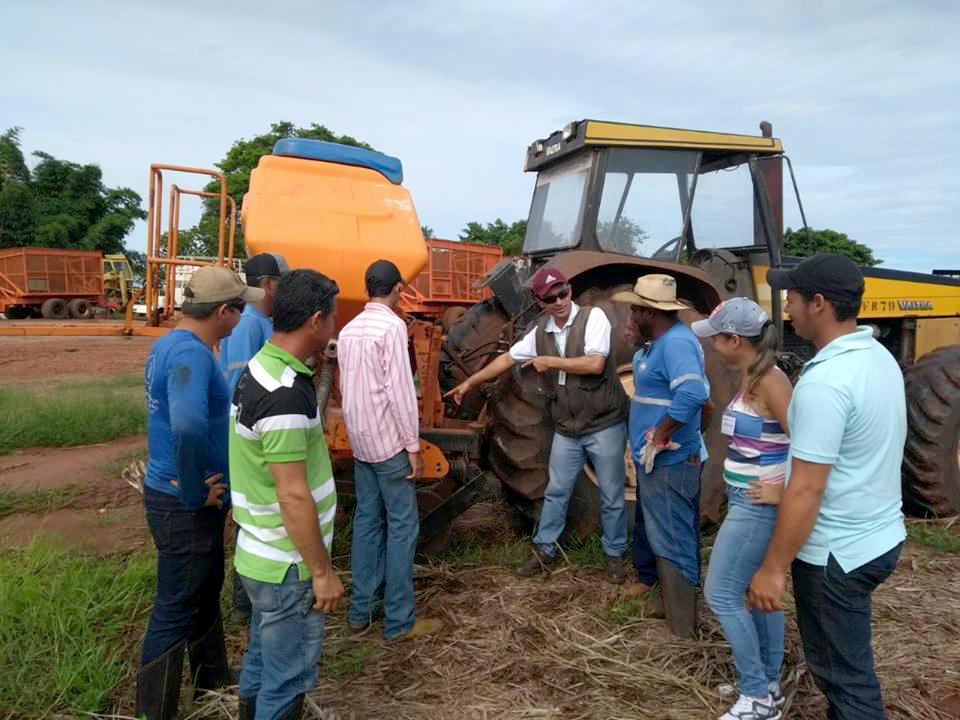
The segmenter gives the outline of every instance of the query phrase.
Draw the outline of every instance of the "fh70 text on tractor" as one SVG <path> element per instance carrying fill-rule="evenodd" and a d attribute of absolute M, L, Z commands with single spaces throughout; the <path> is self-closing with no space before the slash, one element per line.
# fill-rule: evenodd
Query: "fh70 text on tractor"
<path fill-rule="evenodd" d="M 530 145 L 525 169 L 538 172 L 522 256 L 505 259 L 485 274 L 486 300 L 479 293 L 454 305 L 428 307 L 421 292 L 413 288 L 405 306 L 419 400 L 426 473 L 419 492 L 423 544 L 441 546 L 454 517 L 488 494 L 495 478 L 522 519 L 535 518 L 546 486 L 552 419 L 536 372 L 518 367 L 490 386 L 474 389 L 458 408 L 444 402 L 441 395 L 509 347 L 540 313 L 526 282 L 544 264 L 559 269 L 571 282 L 577 303 L 602 307 L 613 323 L 612 353 L 625 364 L 634 350 L 626 335 L 628 312 L 608 299 L 646 273 L 667 272 L 678 278 L 678 293 L 692 309 L 681 314 L 687 322 L 708 313 L 721 299 L 739 295 L 753 298 L 767 309 L 784 339 L 783 363 L 795 370 L 813 349 L 796 337 L 764 278 L 766 269 L 796 263 L 782 254 L 783 161 L 790 162 L 765 123 L 760 137 L 582 120 Z M 314 267 L 340 284 L 338 326 L 360 311 L 366 298 L 362 280 L 367 265 L 383 256 L 394 261 L 409 282 L 432 260 L 409 192 L 403 187 L 400 161 L 378 153 L 311 140 L 287 139 L 258 161 L 241 212 L 247 253 L 280 252 L 292 267 Z M 960 345 L 960 280 L 865 267 L 866 288 L 861 317 L 906 369 L 910 427 L 903 472 L 905 509 L 916 514 L 951 514 L 960 511 Z M 224 177 L 216 171 L 157 165 L 151 168 L 148 233 L 147 317 L 159 319 L 160 269 L 188 262 L 159 247 L 163 171 L 186 171 L 214 176 L 221 209 L 220 261 L 233 257 L 224 242 L 228 193 Z M 339 411 L 334 351 L 318 361 L 317 381 L 340 494 L 348 501 L 352 493 L 352 463 L 348 438 Z M 588 464 L 582 472 L 569 510 L 568 529 L 581 536 L 596 529 L 599 517 L 598 491 Z M 723 408 L 733 394 L 733 376 L 708 345 L 704 347 L 713 403 Z M 708 463 L 703 480 L 702 507 L 705 518 L 719 521 L 723 501 L 720 463 Z M 705 435 L 712 457 L 722 457 L 725 440 L 716 427 Z M 627 500 L 635 500 L 633 472 L 628 472 Z M 629 393 L 629 365 L 620 373 Z"/>

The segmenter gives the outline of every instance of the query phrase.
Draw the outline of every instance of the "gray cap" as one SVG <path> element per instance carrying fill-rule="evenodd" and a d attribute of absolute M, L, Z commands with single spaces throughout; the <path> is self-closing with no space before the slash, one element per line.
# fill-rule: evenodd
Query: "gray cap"
<path fill-rule="evenodd" d="M 756 337 L 761 335 L 766 324 L 770 321 L 767 313 L 754 301 L 744 297 L 736 297 L 723 302 L 715 308 L 707 319 L 696 321 L 691 324 L 692 331 L 700 337 L 707 337 L 722 333 L 747 337 Z"/>

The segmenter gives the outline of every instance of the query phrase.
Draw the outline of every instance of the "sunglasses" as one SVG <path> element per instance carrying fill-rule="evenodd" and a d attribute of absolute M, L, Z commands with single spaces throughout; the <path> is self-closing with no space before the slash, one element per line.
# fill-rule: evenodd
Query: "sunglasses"
<path fill-rule="evenodd" d="M 545 304 L 552 304 L 559 300 L 565 300 L 570 294 L 571 290 L 568 286 L 556 293 L 540 298 L 541 302 Z"/>
<path fill-rule="evenodd" d="M 239 312 L 243 312 L 246 304 L 244 300 L 237 299 L 226 303 L 228 308 L 235 310 Z"/>

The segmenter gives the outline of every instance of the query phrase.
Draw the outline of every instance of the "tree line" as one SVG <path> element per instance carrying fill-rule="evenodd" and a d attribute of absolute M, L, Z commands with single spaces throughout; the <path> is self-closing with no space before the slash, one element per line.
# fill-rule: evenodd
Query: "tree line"
<path fill-rule="evenodd" d="M 125 252 L 134 266 L 142 271 L 144 255 L 126 248 L 123 243 L 137 220 L 146 218 L 141 196 L 128 187 L 110 188 L 104 185 L 100 167 L 95 164 L 80 164 L 56 158 L 40 150 L 31 154 L 39 160 L 31 170 L 21 149 L 20 128 L 14 127 L 0 135 L 0 247 L 33 246 L 100 250 L 106 254 Z M 370 145 L 347 135 L 340 135 L 317 123 L 302 128 L 282 120 L 272 124 L 268 132 L 249 138 L 236 140 L 216 167 L 224 173 L 229 192 L 239 206 L 249 186 L 250 174 L 262 155 L 270 153 L 278 140 L 294 137 L 314 139 L 372 149 Z M 784 233 L 784 253 L 802 258 L 823 251 L 842 253 L 862 265 L 878 265 L 883 261 L 874 256 L 871 248 L 850 238 L 844 233 L 828 229 L 810 230 L 788 228 Z M 458 240 L 502 247 L 505 256 L 519 255 L 522 251 L 527 220 L 506 221 L 498 218 L 492 222 L 469 221 L 459 234 Z M 182 255 L 216 255 L 219 219 L 218 202 L 204 198 L 201 217 L 195 226 L 179 230 L 179 248 Z M 238 228 L 235 251 L 242 256 L 242 228 Z M 630 232 L 627 245 L 632 245 L 643 231 L 637 227 L 637 232 Z M 215 180 L 204 189 L 212 192 L 218 190 Z M 429 226 L 422 226 L 427 237 L 434 234 Z"/>

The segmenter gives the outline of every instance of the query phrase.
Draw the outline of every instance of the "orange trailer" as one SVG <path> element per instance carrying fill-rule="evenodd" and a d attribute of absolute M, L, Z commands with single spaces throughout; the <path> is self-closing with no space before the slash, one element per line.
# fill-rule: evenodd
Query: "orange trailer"
<path fill-rule="evenodd" d="M 432 238 L 426 238 L 428 250 L 428 264 L 409 284 L 403 296 L 401 308 L 404 312 L 440 317 L 444 328 L 448 330 L 457 319 L 466 312 L 467 307 L 484 300 L 492 294 L 489 288 L 478 284 L 502 258 L 501 247 Z"/>
<path fill-rule="evenodd" d="M 0 250 L 0 311 L 10 319 L 19 319 L 41 314 L 44 318 L 61 319 L 69 317 L 85 319 L 93 317 L 96 306 L 110 306 L 104 295 L 103 264 L 101 251 L 72 250 L 52 248 L 21 247 Z"/>

